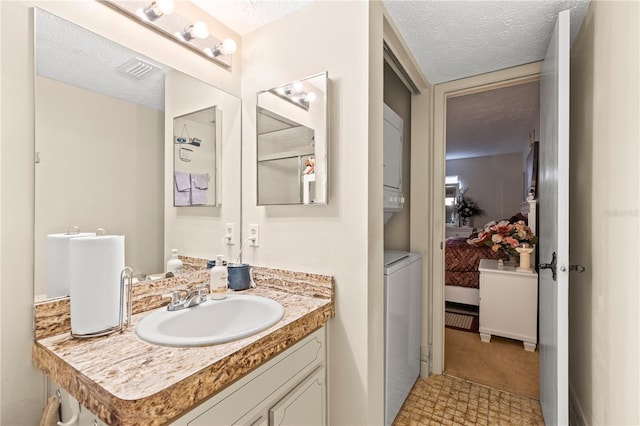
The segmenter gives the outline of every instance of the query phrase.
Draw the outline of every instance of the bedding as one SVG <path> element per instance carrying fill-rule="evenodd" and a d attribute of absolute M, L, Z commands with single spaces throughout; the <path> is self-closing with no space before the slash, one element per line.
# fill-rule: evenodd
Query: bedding
<path fill-rule="evenodd" d="M 503 259 L 507 261 L 508 257 L 502 253 L 493 252 L 490 247 L 486 246 L 478 247 L 467 243 L 467 238 L 455 237 L 446 239 L 445 256 L 445 285 L 457 286 L 471 288 L 479 288 L 479 273 L 478 268 L 481 259 Z"/>

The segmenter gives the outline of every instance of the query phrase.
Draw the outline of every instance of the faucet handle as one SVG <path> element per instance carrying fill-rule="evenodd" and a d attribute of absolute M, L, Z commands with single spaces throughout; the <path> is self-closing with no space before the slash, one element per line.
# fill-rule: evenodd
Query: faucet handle
<path fill-rule="evenodd" d="M 170 305 L 173 305 L 179 303 L 180 299 L 180 296 L 179 291 L 171 291 L 171 292 L 163 294 L 162 295 L 161 297 L 164 298 L 171 298 Z"/>
<path fill-rule="evenodd" d="M 210 292 L 208 286 L 206 284 L 196 287 L 196 291 L 201 301 L 206 301 L 207 298 Z"/>

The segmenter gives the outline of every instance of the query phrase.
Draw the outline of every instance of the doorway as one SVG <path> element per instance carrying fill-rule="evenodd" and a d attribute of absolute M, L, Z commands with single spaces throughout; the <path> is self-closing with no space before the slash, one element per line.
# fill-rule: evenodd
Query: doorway
<path fill-rule="evenodd" d="M 444 246 L 446 227 L 445 209 L 441 207 L 445 198 L 446 155 L 447 115 L 447 101 L 467 95 L 479 94 L 493 90 L 539 81 L 540 63 L 535 63 L 460 80 L 435 86 L 434 91 L 434 188 L 432 202 L 433 231 L 436 236 L 440 235 L 442 243 L 441 250 L 433 250 L 433 294 L 432 299 L 433 319 L 432 323 L 433 343 L 433 357 L 432 372 L 438 374 L 445 370 L 445 290 L 444 285 L 445 265 Z M 522 188 L 522 180 L 518 179 L 517 187 Z M 500 210 L 494 215 L 503 215 Z"/>
<path fill-rule="evenodd" d="M 522 342 L 515 339 L 516 332 L 498 318 L 498 308 L 486 293 L 484 302 L 480 302 L 480 274 L 477 270 L 485 263 L 480 259 L 503 260 L 503 250 L 496 252 L 484 244 L 469 244 L 468 240 L 474 238 L 490 223 L 528 221 L 528 213 L 521 208 L 530 190 L 526 177 L 528 153 L 534 148 L 535 135 L 539 134 L 539 80 L 449 98 L 446 105 L 445 230 L 445 357 L 444 372 L 452 376 L 531 398 L 539 400 L 539 353 L 524 350 Z M 521 312 L 517 316 L 529 318 L 531 334 L 536 338 L 537 308 L 536 300 L 526 301 L 527 313 Z M 481 342 L 479 331 L 486 334 L 493 319 L 494 334 L 489 342 Z M 537 291 L 537 275 L 526 276 L 528 288 Z M 484 319 L 484 330 L 478 328 Z"/>

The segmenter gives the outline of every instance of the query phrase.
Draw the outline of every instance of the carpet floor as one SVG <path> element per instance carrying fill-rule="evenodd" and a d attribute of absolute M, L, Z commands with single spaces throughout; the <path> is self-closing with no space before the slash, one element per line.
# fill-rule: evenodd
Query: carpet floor
<path fill-rule="evenodd" d="M 445 328 L 445 373 L 449 375 L 505 391 L 535 399 L 539 399 L 539 351 L 529 352 L 524 350 L 522 342 L 493 336 L 490 343 L 482 343 L 478 334 L 449 328 Z"/>

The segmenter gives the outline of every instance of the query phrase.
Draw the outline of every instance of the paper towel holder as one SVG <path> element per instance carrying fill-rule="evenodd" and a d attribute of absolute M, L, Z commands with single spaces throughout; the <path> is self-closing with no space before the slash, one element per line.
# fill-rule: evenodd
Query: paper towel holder
<path fill-rule="evenodd" d="M 118 332 L 122 332 L 131 324 L 132 310 L 132 297 L 133 271 L 131 267 L 125 266 L 121 272 L 120 277 L 120 293 L 119 316 L 119 324 L 101 331 L 83 334 L 71 333 L 73 338 L 90 338 L 103 336 Z M 127 298 L 127 319 L 125 322 L 124 320 L 125 287 L 128 286 L 126 300 Z"/>

